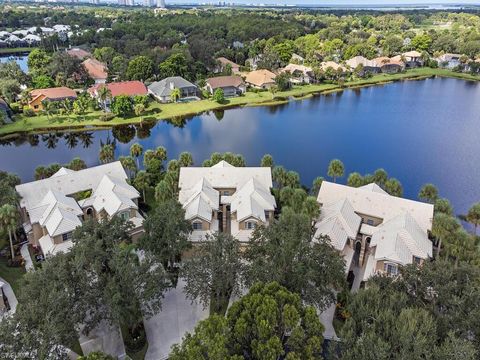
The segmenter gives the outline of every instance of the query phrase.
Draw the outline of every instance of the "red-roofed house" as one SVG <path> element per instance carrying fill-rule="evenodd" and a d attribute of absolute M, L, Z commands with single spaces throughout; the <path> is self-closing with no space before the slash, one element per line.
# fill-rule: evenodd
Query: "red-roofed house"
<path fill-rule="evenodd" d="M 87 51 L 80 48 L 73 48 L 66 50 L 67 54 L 78 59 L 83 60 L 86 58 L 87 58 L 91 57 L 91 53 L 90 53 Z"/>
<path fill-rule="evenodd" d="M 72 100 L 76 99 L 77 95 L 75 91 L 66 87 L 55 87 L 57 88 L 36 89 L 31 91 L 30 94 L 31 99 L 28 104 L 31 109 L 37 112 L 43 110 L 43 101 L 47 100 L 50 101 L 61 101 L 66 99 L 70 99 Z"/>
<path fill-rule="evenodd" d="M 95 59 L 89 58 L 82 62 L 82 63 L 86 70 L 90 78 L 92 78 L 95 82 L 95 84 L 102 84 L 106 83 L 108 75 L 107 72 L 107 68 L 105 64 Z"/>
<path fill-rule="evenodd" d="M 110 91 L 112 97 L 123 95 L 129 96 L 144 95 L 148 95 L 148 91 L 146 87 L 142 82 L 138 81 L 126 81 L 122 82 L 115 82 L 104 84 L 97 84 L 88 89 L 88 91 L 93 97 L 98 98 L 98 90 L 103 86 L 107 87 Z"/>

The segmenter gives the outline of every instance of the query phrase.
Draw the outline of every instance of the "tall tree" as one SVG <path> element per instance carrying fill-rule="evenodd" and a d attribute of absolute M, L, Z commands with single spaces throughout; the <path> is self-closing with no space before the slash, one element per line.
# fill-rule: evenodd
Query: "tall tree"
<path fill-rule="evenodd" d="M 336 182 L 336 178 L 343 177 L 345 171 L 343 163 L 339 160 L 335 159 L 330 162 L 328 169 L 327 175 L 333 178 L 334 182 Z"/>
<path fill-rule="evenodd" d="M 473 225 L 474 225 L 474 234 L 478 233 L 477 232 L 477 228 L 480 224 L 480 203 L 476 203 L 470 208 L 466 216 L 467 221 Z"/>
<path fill-rule="evenodd" d="M 14 260 L 15 254 L 13 244 L 13 240 L 12 235 L 17 236 L 15 235 L 18 223 L 18 214 L 17 210 L 15 206 L 10 204 L 5 204 L 0 207 L 0 221 L 1 227 L 7 231 L 9 236 L 10 249 L 11 253 L 11 259 Z"/>
<path fill-rule="evenodd" d="M 183 152 L 179 155 L 178 164 L 181 167 L 188 167 L 193 165 L 194 163 L 192 154 L 189 152 Z"/>
<path fill-rule="evenodd" d="M 261 162 L 261 167 L 268 167 L 273 168 L 274 166 L 274 161 L 272 155 L 268 154 L 266 154 L 262 157 Z"/>
<path fill-rule="evenodd" d="M 186 281 L 185 290 L 187 297 L 194 301 L 197 300 L 205 307 L 210 306 L 210 314 L 214 313 L 224 315 L 232 294 L 236 295 L 240 294 L 242 268 L 243 268 L 241 257 L 240 242 L 229 234 L 217 232 L 212 235 L 207 237 L 206 241 L 196 247 L 194 255 L 185 262 L 181 272 Z"/>
<path fill-rule="evenodd" d="M 174 273 L 177 269 L 176 264 L 180 261 L 182 253 L 190 248 L 189 236 L 192 230 L 192 227 L 189 221 L 185 219 L 185 212 L 181 205 L 175 200 L 171 200 L 159 204 L 154 210 L 149 213 L 144 223 L 145 232 L 140 242 L 140 247 L 145 250 L 153 253 L 160 258 L 165 268 Z"/>
<path fill-rule="evenodd" d="M 437 257 L 439 257 L 441 251 L 442 245 L 442 241 L 443 241 L 452 236 L 455 232 L 460 226 L 457 220 L 453 217 L 443 213 L 438 213 L 434 215 L 432 230 L 432 234 L 436 237 L 438 241 L 437 248 Z"/>
<path fill-rule="evenodd" d="M 115 156 L 114 153 L 114 146 L 111 144 L 104 144 L 101 148 L 99 154 L 99 159 L 101 163 L 108 163 L 114 161 Z"/>
<path fill-rule="evenodd" d="M 250 264 L 246 271 L 247 284 L 252 284 L 258 281 L 266 282 L 276 281 L 291 291 L 299 294 L 305 302 L 316 306 L 320 309 L 324 309 L 336 300 L 335 289 L 340 289 L 344 283 L 344 262 L 338 253 L 329 243 L 328 238 L 323 238 L 312 240 L 312 231 L 310 219 L 306 215 L 288 211 L 280 216 L 279 220 L 274 220 L 272 224 L 267 227 L 260 226 L 254 231 L 245 254 Z"/>
<path fill-rule="evenodd" d="M 418 198 L 422 200 L 426 201 L 430 203 L 435 203 L 435 202 L 438 198 L 438 189 L 433 184 L 429 183 L 423 186 L 420 191 L 418 195 Z"/>
<path fill-rule="evenodd" d="M 322 334 L 324 329 L 313 307 L 303 305 L 300 297 L 276 283 L 263 284 L 258 283 L 250 288 L 249 293 L 236 302 L 229 308 L 226 318 L 217 315 L 213 315 L 198 324 L 193 335 L 188 333 L 181 345 L 175 345 L 170 356 L 171 360 L 200 360 L 223 359 L 230 360 L 253 359 L 321 359 L 323 337 Z"/>
<path fill-rule="evenodd" d="M 130 150 L 130 155 L 135 158 L 137 163 L 137 167 L 139 167 L 139 158 L 143 153 L 143 147 L 139 143 L 135 143 L 131 145 Z"/>
<path fill-rule="evenodd" d="M 146 200 L 146 190 L 149 188 L 150 184 L 149 175 L 146 171 L 142 170 L 140 170 L 136 175 L 133 184 L 137 190 L 141 191 L 142 192 L 144 203 Z"/>

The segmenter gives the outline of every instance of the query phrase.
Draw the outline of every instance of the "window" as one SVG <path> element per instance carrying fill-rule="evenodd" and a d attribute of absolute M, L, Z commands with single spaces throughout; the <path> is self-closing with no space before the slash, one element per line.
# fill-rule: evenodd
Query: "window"
<path fill-rule="evenodd" d="M 130 219 L 130 215 L 128 211 L 123 211 L 125 212 L 121 212 L 116 215 L 121 218 L 121 219 L 126 221 Z"/>
<path fill-rule="evenodd" d="M 66 233 L 62 234 L 62 237 L 63 241 L 67 241 L 72 239 L 72 237 L 73 233 L 71 232 Z"/>
<path fill-rule="evenodd" d="M 270 216 L 270 212 L 269 211 L 265 211 L 265 218 L 267 221 L 268 223 Z"/>
<path fill-rule="evenodd" d="M 374 225 L 374 221 L 372 219 L 368 219 L 367 222 L 368 225 L 372 225 L 373 226 Z"/>
<path fill-rule="evenodd" d="M 224 191 L 223 192 L 224 197 L 225 196 L 229 196 L 230 195 L 230 191 L 226 190 Z"/>
<path fill-rule="evenodd" d="M 39 107 L 39 105 L 34 105 L 34 109 L 38 109 Z"/>
<path fill-rule="evenodd" d="M 384 264 L 384 268 L 385 272 L 389 275 L 393 275 L 394 276 L 398 274 L 398 267 L 396 264 L 390 263 L 386 263 Z"/>
<path fill-rule="evenodd" d="M 195 221 L 195 223 L 194 221 L 192 225 L 193 229 L 194 230 L 202 230 L 203 226 L 202 227 L 202 222 L 199 221 Z"/>
<path fill-rule="evenodd" d="M 249 221 L 245 222 L 245 229 L 250 230 L 252 230 L 256 228 L 257 224 L 255 221 Z"/>
<path fill-rule="evenodd" d="M 415 264 L 420 265 L 421 263 L 421 258 L 414 256 L 413 259 Z"/>

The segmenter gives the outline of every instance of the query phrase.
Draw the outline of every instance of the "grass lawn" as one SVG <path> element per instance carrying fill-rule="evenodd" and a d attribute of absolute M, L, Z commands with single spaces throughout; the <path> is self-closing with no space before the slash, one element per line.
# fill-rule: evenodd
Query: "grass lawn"
<path fill-rule="evenodd" d="M 18 294 L 20 287 L 20 283 L 22 278 L 25 273 L 25 269 L 22 267 L 7 267 L 7 259 L 4 257 L 0 257 L 0 277 L 7 281 L 12 287 L 15 294 Z"/>
<path fill-rule="evenodd" d="M 68 116 L 53 115 L 48 117 L 43 114 L 32 117 L 26 117 L 18 114 L 14 122 L 0 127 L 0 137 L 15 133 L 36 132 L 40 133 L 52 130 L 85 130 L 95 128 L 106 128 L 117 125 L 137 124 L 146 119 L 163 120 L 195 115 L 207 111 L 239 106 L 247 106 L 270 105 L 283 103 L 292 98 L 300 99 L 317 94 L 332 92 L 350 88 L 368 86 L 396 81 L 422 79 L 435 76 L 456 78 L 476 81 L 480 80 L 480 76 L 453 72 L 445 69 L 417 68 L 403 73 L 393 74 L 380 74 L 367 79 L 362 79 L 346 82 L 343 87 L 333 84 L 315 84 L 300 86 L 295 86 L 287 91 L 275 93 L 275 99 L 270 92 L 248 92 L 243 96 L 229 98 L 222 105 L 211 100 L 194 101 L 186 103 L 176 103 L 160 104 L 153 101 L 143 116 L 135 116 L 126 118 L 116 117 L 108 121 L 100 121 L 102 111 L 91 112 L 84 116 L 78 116 L 74 115 Z"/>
<path fill-rule="evenodd" d="M 0 50 L 0 54 L 12 54 L 30 52 L 37 48 L 35 47 L 19 47 L 15 48 L 1 48 Z"/>

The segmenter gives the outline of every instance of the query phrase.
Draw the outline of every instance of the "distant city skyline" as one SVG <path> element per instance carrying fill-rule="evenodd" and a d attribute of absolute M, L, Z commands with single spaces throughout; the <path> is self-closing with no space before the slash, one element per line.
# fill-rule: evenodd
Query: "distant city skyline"
<path fill-rule="evenodd" d="M 446 0 L 438 0 L 434 1 L 428 0 L 237 0 L 223 1 L 220 2 L 243 4 L 270 4 L 301 5 L 325 5 L 332 6 L 339 5 L 337 6 L 356 5 L 383 5 L 387 6 L 396 5 L 435 4 L 448 4 L 452 5 L 457 4 L 480 5 L 480 0 L 462 0 L 458 1 Z M 176 4 L 181 3 L 217 3 L 221 1 L 209 0 L 170 0 L 166 3 Z"/>

